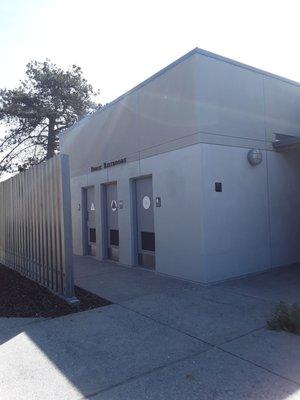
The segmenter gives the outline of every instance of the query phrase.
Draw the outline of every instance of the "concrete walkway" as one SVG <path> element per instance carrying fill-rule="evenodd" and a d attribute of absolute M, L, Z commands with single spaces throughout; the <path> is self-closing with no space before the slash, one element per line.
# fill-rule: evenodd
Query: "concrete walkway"
<path fill-rule="evenodd" d="M 283 332 L 268 331 L 264 326 L 278 300 L 300 303 L 300 269 L 296 266 L 242 279 L 207 287 L 160 276 L 148 271 L 123 267 L 110 263 L 100 263 L 90 258 L 76 257 L 76 281 L 78 285 L 113 301 L 113 305 L 90 311 L 54 319 L 38 320 L 0 319 L 0 372 L 1 400 L 20 399 L 66 400 L 71 399 L 139 400 L 144 399 L 188 399 L 258 399 L 287 400 L 300 398 L 300 337 Z"/>

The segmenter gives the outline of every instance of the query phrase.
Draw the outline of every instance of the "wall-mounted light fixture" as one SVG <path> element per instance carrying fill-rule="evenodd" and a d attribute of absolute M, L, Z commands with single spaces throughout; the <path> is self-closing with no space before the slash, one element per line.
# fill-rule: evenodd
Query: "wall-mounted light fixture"
<path fill-rule="evenodd" d="M 260 164 L 261 163 L 263 158 L 262 156 L 262 152 L 258 149 L 252 149 L 248 151 L 247 157 L 248 161 L 252 166 L 256 166 Z"/>

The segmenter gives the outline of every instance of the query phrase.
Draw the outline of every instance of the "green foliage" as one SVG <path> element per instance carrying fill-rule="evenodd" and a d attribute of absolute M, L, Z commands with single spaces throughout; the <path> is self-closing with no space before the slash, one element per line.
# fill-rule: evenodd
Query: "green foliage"
<path fill-rule="evenodd" d="M 268 328 L 274 330 L 282 330 L 294 333 L 300 335 L 300 306 L 296 304 L 290 305 L 285 304 L 284 302 L 280 302 L 277 306 L 275 310 L 275 314 L 273 318 L 268 322 Z"/>
<path fill-rule="evenodd" d="M 51 157 L 59 151 L 58 144 L 58 134 L 63 130 L 69 127 L 85 115 L 100 107 L 91 100 L 100 93 L 94 90 L 83 76 L 81 68 L 75 65 L 66 70 L 60 68 L 48 60 L 44 62 L 31 61 L 26 66 L 26 79 L 20 82 L 19 88 L 11 89 L 0 89 L 0 121 L 8 127 L 4 138 L 0 139 L 0 175 L 4 172 L 12 172 L 24 169 L 31 165 L 39 163 L 45 159 Z"/>

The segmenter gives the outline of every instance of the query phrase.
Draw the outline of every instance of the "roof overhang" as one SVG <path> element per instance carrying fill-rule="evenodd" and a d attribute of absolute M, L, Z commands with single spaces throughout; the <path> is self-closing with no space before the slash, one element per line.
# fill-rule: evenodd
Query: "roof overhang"
<path fill-rule="evenodd" d="M 275 133 L 274 136 L 275 136 L 275 140 L 273 142 L 273 146 L 274 148 L 279 150 L 284 149 L 288 147 L 300 144 L 300 134 L 299 132 L 299 136 L 292 135 L 288 135 L 277 133 Z"/>

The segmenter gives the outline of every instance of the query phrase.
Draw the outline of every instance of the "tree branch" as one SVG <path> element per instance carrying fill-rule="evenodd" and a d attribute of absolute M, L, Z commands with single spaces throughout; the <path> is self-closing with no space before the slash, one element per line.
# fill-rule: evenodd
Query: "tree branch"
<path fill-rule="evenodd" d="M 28 137 L 27 137 L 20 142 L 10 151 L 8 152 L 10 153 L 6 154 L 2 160 L 0 160 L 0 165 L 2 164 L 5 159 L 9 158 L 10 155 L 22 144 L 27 140 L 33 138 L 30 136 Z M 22 151 L 25 149 L 20 150 Z"/>

